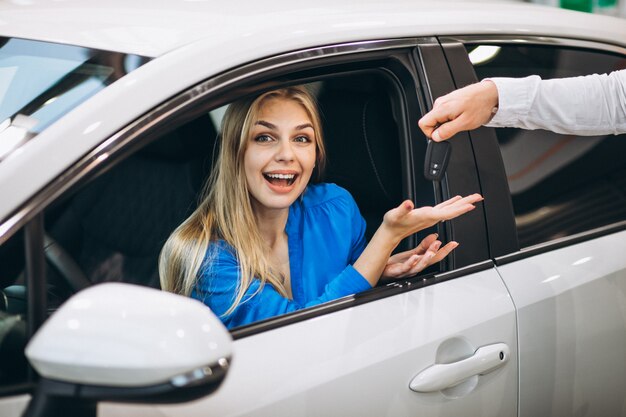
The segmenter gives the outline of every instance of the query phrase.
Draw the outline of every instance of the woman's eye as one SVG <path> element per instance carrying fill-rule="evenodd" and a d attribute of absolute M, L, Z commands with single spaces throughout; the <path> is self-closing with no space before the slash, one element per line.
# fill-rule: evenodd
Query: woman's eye
<path fill-rule="evenodd" d="M 293 140 L 296 142 L 303 143 L 307 143 L 312 141 L 306 136 L 298 136 Z"/>
<path fill-rule="evenodd" d="M 272 141 L 272 139 L 270 136 L 266 135 L 260 135 L 254 138 L 255 142 L 259 142 L 263 143 Z"/>

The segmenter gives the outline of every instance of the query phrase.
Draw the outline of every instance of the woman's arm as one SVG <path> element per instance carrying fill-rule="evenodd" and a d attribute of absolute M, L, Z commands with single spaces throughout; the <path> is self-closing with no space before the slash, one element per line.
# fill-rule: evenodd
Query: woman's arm
<path fill-rule="evenodd" d="M 302 304 L 284 297 L 270 284 L 261 285 L 260 279 L 253 279 L 242 300 L 230 314 L 225 315 L 232 304 L 237 293 L 240 271 L 239 264 L 232 250 L 220 247 L 215 249 L 215 253 L 211 254 L 212 259 L 200 274 L 197 286 L 191 297 L 204 302 L 223 322 L 229 328 L 240 326 L 313 306 L 370 289 L 371 285 L 349 264 L 342 272 L 327 283 L 322 294 L 318 297 Z"/>
<path fill-rule="evenodd" d="M 422 207 L 416 209 L 411 201 L 407 200 L 397 207 L 387 212 L 384 217 L 381 225 L 377 230 L 361 255 L 353 266 L 372 286 L 376 285 L 386 268 L 392 252 L 405 237 L 432 226 L 442 221 L 452 219 L 474 209 L 477 202 L 482 201 L 482 197 L 478 193 L 465 197 L 456 196 L 433 207 Z M 424 263 L 425 267 L 433 263 L 436 251 L 432 256 L 425 258 Z"/>

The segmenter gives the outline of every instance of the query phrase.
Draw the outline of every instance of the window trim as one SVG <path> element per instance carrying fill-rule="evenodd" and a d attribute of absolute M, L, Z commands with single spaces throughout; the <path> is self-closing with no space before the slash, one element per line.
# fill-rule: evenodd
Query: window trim
<path fill-rule="evenodd" d="M 561 238 L 523 248 L 518 251 L 494 259 L 495 265 L 500 266 L 520 260 L 574 245 L 620 232 L 626 230 L 626 219 L 618 222 Z"/>
<path fill-rule="evenodd" d="M 541 36 L 497 35 L 491 36 L 485 35 L 469 35 L 465 36 L 450 36 L 440 37 L 441 44 L 449 43 L 478 44 L 520 44 L 550 46 L 563 47 L 571 47 L 608 52 L 626 55 L 626 46 L 617 43 L 613 44 L 570 38 L 566 38 L 547 36 Z"/>
<path fill-rule="evenodd" d="M 446 234 L 453 240 L 457 240 L 456 234 L 463 235 L 463 252 L 455 250 L 445 259 L 448 264 L 448 270 L 452 270 L 481 262 L 489 258 L 488 239 L 484 211 L 484 204 L 480 203 L 474 211 L 444 223 L 441 227 L 445 228 Z M 447 171 L 444 179 L 439 183 L 433 183 L 440 202 L 457 195 L 466 195 L 470 193 L 482 193 L 475 159 L 469 134 L 465 132 L 459 132 L 454 140 L 450 142 L 452 151 Z M 428 84 L 422 88 L 428 94 L 423 99 L 427 106 L 427 110 L 431 109 L 435 98 L 450 92 L 456 88 L 450 68 L 443 49 L 438 40 L 434 38 L 433 42 L 419 45 L 415 51 L 415 63 L 421 73 L 421 78 Z M 421 134 L 426 141 L 425 135 Z"/>
<path fill-rule="evenodd" d="M 330 314 L 351 307 L 355 307 L 371 302 L 398 295 L 454 279 L 494 268 L 494 261 L 486 260 L 469 266 L 445 272 L 413 277 L 388 284 L 382 287 L 377 287 L 369 291 L 344 297 L 316 306 L 271 318 L 234 329 L 230 332 L 234 340 L 240 339 L 313 318 L 318 317 L 320 312 L 324 314 Z"/>

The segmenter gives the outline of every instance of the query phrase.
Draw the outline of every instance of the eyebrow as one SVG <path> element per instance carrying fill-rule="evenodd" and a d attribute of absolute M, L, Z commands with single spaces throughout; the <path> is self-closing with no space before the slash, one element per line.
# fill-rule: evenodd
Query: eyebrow
<path fill-rule="evenodd" d="M 277 130 L 277 126 L 269 122 L 262 120 L 258 120 L 260 121 L 256 121 L 255 125 L 261 125 L 273 130 Z"/>
<path fill-rule="evenodd" d="M 277 126 L 269 122 L 263 120 L 259 120 L 255 122 L 255 125 L 261 125 L 273 130 L 278 130 Z M 306 124 L 297 125 L 294 130 L 302 130 L 308 128 L 314 129 L 311 123 L 304 123 Z"/>

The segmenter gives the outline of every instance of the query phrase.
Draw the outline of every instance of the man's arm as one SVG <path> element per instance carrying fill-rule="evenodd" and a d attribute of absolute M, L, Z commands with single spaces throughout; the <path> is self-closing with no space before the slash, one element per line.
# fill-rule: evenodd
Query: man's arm
<path fill-rule="evenodd" d="M 484 124 L 495 127 L 516 127 L 528 129 L 544 129 L 562 133 L 585 135 L 618 134 L 626 132 L 626 69 L 607 74 L 548 80 L 542 80 L 537 76 L 522 78 L 493 78 L 457 90 L 436 100 L 432 110 L 419 121 L 420 126 L 427 136 L 432 137 L 434 141 L 446 140 L 460 131 L 474 129 Z M 498 110 L 493 114 L 495 106 Z"/>

